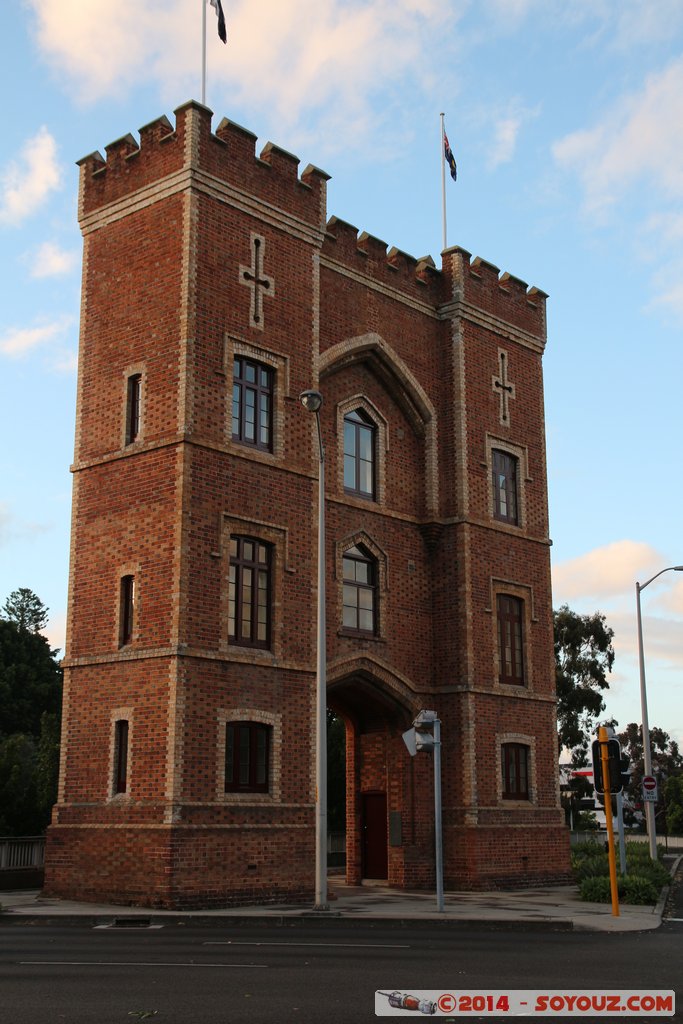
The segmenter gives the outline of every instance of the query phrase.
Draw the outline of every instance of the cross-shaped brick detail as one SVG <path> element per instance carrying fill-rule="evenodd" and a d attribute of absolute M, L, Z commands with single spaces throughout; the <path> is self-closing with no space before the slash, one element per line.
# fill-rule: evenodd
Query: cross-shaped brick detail
<path fill-rule="evenodd" d="M 515 399 L 515 385 L 508 380 L 507 375 L 508 356 L 504 350 L 499 349 L 499 361 L 500 367 L 499 374 L 492 377 L 492 386 L 494 393 L 498 394 L 500 401 L 500 414 L 499 412 L 500 423 L 505 426 L 510 426 L 509 399 Z"/>
<path fill-rule="evenodd" d="M 274 279 L 263 272 L 263 262 L 265 246 L 265 240 L 261 237 L 252 235 L 252 267 L 241 265 L 239 269 L 239 282 L 251 288 L 250 317 L 250 325 L 255 328 L 264 329 L 263 295 L 273 297 L 275 292 Z"/>

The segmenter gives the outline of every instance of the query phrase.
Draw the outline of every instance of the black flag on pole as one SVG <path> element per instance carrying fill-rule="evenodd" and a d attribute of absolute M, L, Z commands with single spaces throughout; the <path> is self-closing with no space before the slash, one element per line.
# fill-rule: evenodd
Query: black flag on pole
<path fill-rule="evenodd" d="M 218 21 L 218 34 L 222 42 L 226 44 L 227 38 L 226 25 L 221 0 L 210 0 L 211 6 L 216 10 Z"/>

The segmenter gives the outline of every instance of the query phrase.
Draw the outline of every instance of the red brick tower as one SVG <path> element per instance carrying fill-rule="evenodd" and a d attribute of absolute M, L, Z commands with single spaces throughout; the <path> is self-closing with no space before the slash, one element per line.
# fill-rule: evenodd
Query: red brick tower
<path fill-rule="evenodd" d="M 491 885 L 556 877 L 567 869 L 568 846 L 559 807 L 541 359 L 545 343 L 545 295 L 457 248 L 446 251 L 441 272 L 326 214 L 326 174 L 310 165 L 298 178 L 298 159 L 269 143 L 256 159 L 254 135 L 225 120 L 211 133 L 211 111 L 192 102 L 177 110 L 175 130 L 165 117 L 130 136 L 81 161 L 80 219 L 85 241 L 61 783 L 48 840 L 46 891 L 57 895 L 176 907 L 312 896 L 314 881 L 314 712 L 317 437 L 297 395 L 311 386 L 324 392 L 322 424 L 327 454 L 327 629 L 329 701 L 347 725 L 347 873 L 350 880 L 385 876 L 395 886 L 429 886 L 434 876 L 431 758 L 410 758 L 400 736 L 420 708 L 436 708 L 443 723 L 444 866 L 447 887 Z"/>

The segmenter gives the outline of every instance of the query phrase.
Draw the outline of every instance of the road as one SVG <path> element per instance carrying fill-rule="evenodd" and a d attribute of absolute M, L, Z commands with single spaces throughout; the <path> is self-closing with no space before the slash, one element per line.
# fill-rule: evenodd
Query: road
<path fill-rule="evenodd" d="M 374 990 L 559 989 L 675 989 L 679 1008 L 675 1019 L 683 1022 L 683 921 L 669 921 L 656 931 L 618 934 L 531 932 L 500 932 L 431 928 L 402 928 L 333 922 L 322 925 L 212 927 L 172 924 L 156 929 L 94 928 L 90 926 L 0 925 L 0 1019 L 3 1024 L 120 1024 L 144 1020 L 162 1024 L 289 1024 L 352 1024 L 375 1021 Z M 412 1020 L 427 1019 L 416 1012 Z"/>

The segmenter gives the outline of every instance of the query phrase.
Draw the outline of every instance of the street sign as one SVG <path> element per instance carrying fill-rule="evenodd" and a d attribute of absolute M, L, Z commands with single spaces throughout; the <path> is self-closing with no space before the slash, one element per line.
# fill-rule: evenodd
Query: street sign
<path fill-rule="evenodd" d="M 642 780 L 642 792 L 643 800 L 649 802 L 657 802 L 658 798 L 657 783 L 656 778 L 652 776 L 644 776 Z"/>

